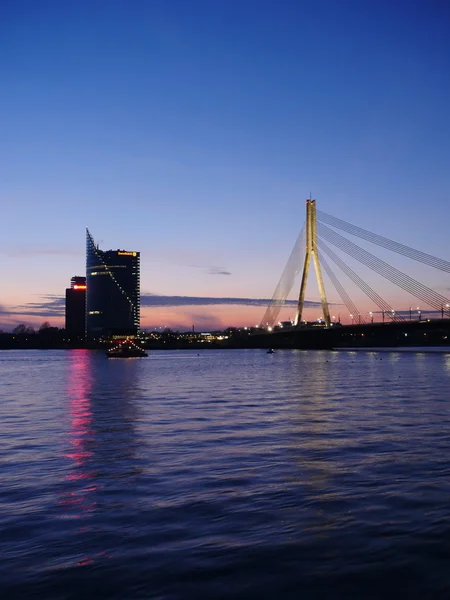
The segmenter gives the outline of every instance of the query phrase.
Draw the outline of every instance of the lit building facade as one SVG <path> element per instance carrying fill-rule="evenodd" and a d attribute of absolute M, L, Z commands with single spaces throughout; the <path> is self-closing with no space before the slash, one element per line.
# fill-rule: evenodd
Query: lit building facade
<path fill-rule="evenodd" d="M 81 341 L 85 339 L 86 305 L 86 277 L 75 276 L 71 278 L 71 287 L 66 289 L 65 300 L 65 324 L 66 334 L 69 339 Z"/>
<path fill-rule="evenodd" d="M 140 252 L 121 250 L 114 250 L 102 251 L 95 243 L 88 229 L 86 235 L 86 281 L 87 285 L 86 308 L 86 334 L 89 339 L 112 337 L 136 336 L 139 331 L 140 321 Z"/>

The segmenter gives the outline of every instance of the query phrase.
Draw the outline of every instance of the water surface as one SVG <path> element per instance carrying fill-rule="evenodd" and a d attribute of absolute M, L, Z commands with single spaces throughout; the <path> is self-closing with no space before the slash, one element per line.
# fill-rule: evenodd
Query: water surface
<path fill-rule="evenodd" d="M 151 352 L 147 359 L 106 359 L 101 352 L 78 350 L 70 351 L 1 351 L 0 356 L 0 598 L 178 599 L 319 598 L 450 598 L 450 354 L 276 351 L 272 356 L 261 350 Z"/>

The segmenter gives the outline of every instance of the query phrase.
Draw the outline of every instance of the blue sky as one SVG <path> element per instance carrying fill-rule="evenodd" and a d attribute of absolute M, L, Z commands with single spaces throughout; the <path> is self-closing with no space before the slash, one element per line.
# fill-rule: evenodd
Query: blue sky
<path fill-rule="evenodd" d="M 448 258 L 450 123 L 450 5 L 446 2 L 322 1 L 316 2 L 218 1 L 3 2 L 0 23 L 2 123 L 0 139 L 0 229 L 1 323 L 30 322 L 26 307 L 62 294 L 72 275 L 84 272 L 84 230 L 87 224 L 102 248 L 131 248 L 142 252 L 142 292 L 164 296 L 270 298 L 303 223 L 305 199 L 311 192 L 321 210 L 435 255 Z M 262 318 L 261 308 L 244 306 L 200 307 L 194 305 L 143 313 L 143 323 L 182 325 L 201 318 L 205 325 L 231 325 Z M 425 275 L 433 286 L 450 287 L 438 274 Z M 398 297 L 399 310 L 411 300 Z M 317 300 L 317 291 L 312 287 L 307 298 Z M 384 292 L 397 298 L 390 285 Z"/>

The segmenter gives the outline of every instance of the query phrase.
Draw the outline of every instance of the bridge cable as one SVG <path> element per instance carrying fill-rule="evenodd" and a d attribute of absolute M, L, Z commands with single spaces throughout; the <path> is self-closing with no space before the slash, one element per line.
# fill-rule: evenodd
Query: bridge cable
<path fill-rule="evenodd" d="M 346 253 L 392 282 L 399 287 L 425 302 L 439 311 L 449 300 L 443 296 L 393 267 L 384 261 L 380 259 L 321 223 L 318 228 L 321 235 L 323 237 Z"/>
<path fill-rule="evenodd" d="M 320 260 L 321 264 L 342 300 L 346 306 L 350 314 L 358 315 L 360 322 L 365 323 L 365 320 L 362 318 L 360 313 L 340 282 L 330 267 L 322 254 Z"/>
<path fill-rule="evenodd" d="M 368 252 L 331 230 L 328 231 L 336 237 L 330 236 L 328 240 L 348 254 L 391 281 L 406 291 L 436 308 L 442 308 L 446 299 L 427 287 L 387 264 Z"/>
<path fill-rule="evenodd" d="M 273 326 L 281 309 L 285 303 L 287 297 L 291 291 L 295 280 L 303 266 L 306 249 L 306 227 L 304 223 L 284 270 L 276 287 L 274 293 L 261 321 L 260 327 L 264 328 Z"/>
<path fill-rule="evenodd" d="M 343 220 L 339 219 L 321 211 L 317 211 L 319 221 L 327 224 L 384 248 L 405 256 L 411 259 L 428 265 L 445 272 L 450 273 L 450 262 L 412 248 L 385 237 L 351 224 Z"/>
<path fill-rule="evenodd" d="M 323 240 L 320 240 L 319 244 L 322 251 L 326 253 L 333 261 L 374 303 L 380 308 L 382 312 L 392 315 L 393 320 L 401 322 L 405 319 L 396 313 L 388 303 L 368 284 L 337 255 L 329 247 Z"/>

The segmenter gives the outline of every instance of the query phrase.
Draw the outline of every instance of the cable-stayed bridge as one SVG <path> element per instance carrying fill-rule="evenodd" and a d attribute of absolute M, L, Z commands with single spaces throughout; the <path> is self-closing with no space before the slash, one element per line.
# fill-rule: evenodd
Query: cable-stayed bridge
<path fill-rule="evenodd" d="M 420 303 L 424 312 L 428 309 L 443 317 L 450 317 L 450 299 L 390 264 L 346 237 L 341 232 L 346 233 L 416 262 L 430 267 L 443 273 L 450 274 L 450 262 L 384 237 L 317 210 L 315 200 L 306 200 L 307 209 L 306 222 L 299 236 L 276 288 L 271 301 L 261 321 L 261 328 L 273 327 L 298 275 L 302 273 L 296 316 L 293 325 L 297 326 L 301 324 L 305 300 L 306 285 L 308 280 L 310 263 L 313 261 L 321 300 L 324 324 L 328 326 L 332 325 L 323 275 L 322 267 L 354 323 L 362 324 L 366 322 L 367 316 L 376 312 L 388 320 L 403 321 L 406 317 L 389 302 L 373 289 L 366 279 L 359 275 L 341 255 L 351 258 L 407 293 L 414 304 Z M 343 283 L 344 279 L 350 280 L 370 301 L 373 311 L 365 311 L 359 310 Z"/>
<path fill-rule="evenodd" d="M 276 326 L 278 317 L 296 281 L 301 273 L 300 287 L 295 318 L 289 328 L 299 334 L 307 324 L 304 318 L 305 298 L 311 263 L 313 263 L 322 311 L 320 321 L 323 329 L 331 329 L 337 325 L 336 318 L 331 316 L 330 307 L 348 312 L 344 320 L 359 328 L 364 335 L 364 325 L 376 326 L 378 333 L 383 325 L 389 326 L 389 331 L 394 331 L 392 325 L 407 325 L 410 332 L 414 329 L 413 321 L 429 323 L 433 319 L 446 320 L 444 330 L 450 329 L 450 298 L 416 277 L 390 264 L 385 255 L 400 257 L 403 262 L 408 262 L 422 275 L 427 269 L 439 274 L 439 289 L 450 290 L 450 262 L 352 224 L 316 209 L 316 200 L 306 200 L 306 220 L 279 281 L 270 303 L 265 312 L 260 325 L 263 330 L 271 330 Z M 377 291 L 373 283 L 374 275 L 381 280 L 381 289 Z M 397 290 L 394 300 L 385 297 L 386 289 L 392 297 L 392 287 Z M 329 304 L 330 291 L 340 301 Z M 401 296 L 403 308 L 399 308 L 396 298 Z M 370 310 L 361 310 L 358 305 L 370 306 Z M 372 249 L 367 249 L 359 244 L 364 241 Z M 377 257 L 376 251 L 383 253 L 384 258 Z M 423 319 L 427 314 L 431 319 Z M 447 339 L 444 331 L 442 338 Z M 355 290 L 357 298 L 353 297 Z"/>

